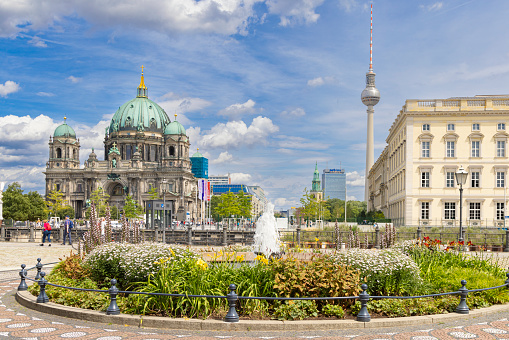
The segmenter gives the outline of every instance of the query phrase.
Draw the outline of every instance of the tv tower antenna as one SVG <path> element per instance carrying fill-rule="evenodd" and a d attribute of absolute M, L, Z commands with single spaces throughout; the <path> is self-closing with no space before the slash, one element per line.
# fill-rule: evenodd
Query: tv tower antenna
<path fill-rule="evenodd" d="M 369 201 L 370 197 L 369 182 L 368 178 L 369 172 L 374 163 L 374 129 L 373 125 L 374 107 L 380 100 L 380 94 L 378 90 L 375 86 L 375 73 L 373 72 L 372 59 L 372 34 L 373 30 L 372 21 L 372 10 L 373 6 L 371 3 L 370 28 L 370 60 L 369 69 L 366 75 L 366 86 L 361 95 L 362 103 L 367 106 L 367 128 L 366 151 L 365 189 L 365 199 L 367 203 L 367 209 L 369 212 L 371 207 Z"/>

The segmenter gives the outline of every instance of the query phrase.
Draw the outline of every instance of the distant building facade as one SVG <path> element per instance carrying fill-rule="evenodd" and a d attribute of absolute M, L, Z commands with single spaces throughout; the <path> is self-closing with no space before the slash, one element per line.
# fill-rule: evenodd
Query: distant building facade
<path fill-rule="evenodd" d="M 369 172 L 369 194 L 368 205 L 371 210 L 380 210 L 398 226 L 406 225 L 459 226 L 459 189 L 455 179 L 455 173 L 461 165 L 468 173 L 468 179 L 463 188 L 463 207 L 462 222 L 463 226 L 499 227 L 504 225 L 507 201 L 506 187 L 509 162 L 507 146 L 509 135 L 507 131 L 509 120 L 509 96 L 477 96 L 473 97 L 427 100 L 407 100 L 391 127 L 386 141 L 387 145 Z"/>
<path fill-rule="evenodd" d="M 250 197 L 251 201 L 251 210 L 252 218 L 255 219 L 262 215 L 265 210 L 267 204 L 267 200 L 264 192 L 262 188 L 258 186 L 249 186 L 242 184 L 211 184 L 211 190 L 212 194 L 217 196 L 231 192 L 235 194 L 239 193 L 241 191 L 246 195 Z"/>
<path fill-rule="evenodd" d="M 198 148 L 197 152 L 190 157 L 191 165 L 191 170 L 193 174 L 196 178 L 207 179 L 208 179 L 208 159 L 203 156 L 199 151 L 199 149 Z"/>
<path fill-rule="evenodd" d="M 334 198 L 344 200 L 346 199 L 346 174 L 344 169 L 324 169 L 322 175 L 322 187 L 324 199 L 332 199 Z"/>
<path fill-rule="evenodd" d="M 231 184 L 231 178 L 228 173 L 228 175 L 223 176 L 219 175 L 213 175 L 208 177 L 208 179 L 211 184 L 211 185 L 218 184 Z"/>

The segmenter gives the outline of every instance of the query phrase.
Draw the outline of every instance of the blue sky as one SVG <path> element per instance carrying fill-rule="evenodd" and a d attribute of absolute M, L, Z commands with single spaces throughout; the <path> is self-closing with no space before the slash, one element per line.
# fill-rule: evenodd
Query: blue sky
<path fill-rule="evenodd" d="M 343 167 L 347 172 L 348 197 L 363 200 L 365 163 L 366 107 L 359 101 L 369 63 L 369 1 L 353 0 L 122 0 L 101 1 L 95 0 L 34 0 L 18 1 L 0 0 L 0 106 L 0 181 L 19 181 L 24 189 L 43 191 L 49 137 L 65 116 L 80 138 L 82 163 L 94 146 L 101 153 L 104 129 L 117 108 L 135 96 L 142 64 L 150 97 L 164 108 L 172 120 L 174 111 L 187 130 L 194 152 L 197 146 L 209 159 L 209 173 L 215 175 L 231 173 L 234 182 L 262 186 L 278 210 L 297 205 L 305 187 L 310 188 L 316 160 L 320 169 Z M 374 9 L 373 59 L 377 87 L 381 93 L 381 101 L 375 108 L 375 159 L 383 149 L 388 130 L 406 99 L 427 99 L 508 93 L 509 47 L 507 41 L 509 2 L 472 0 L 428 1 L 372 1 Z"/>

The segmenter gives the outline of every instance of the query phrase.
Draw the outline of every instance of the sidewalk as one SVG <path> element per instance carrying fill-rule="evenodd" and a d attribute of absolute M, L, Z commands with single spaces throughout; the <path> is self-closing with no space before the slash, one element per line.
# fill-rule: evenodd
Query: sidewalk
<path fill-rule="evenodd" d="M 35 266 L 37 262 L 37 258 L 41 258 L 41 262 L 43 263 L 57 262 L 61 258 L 67 255 L 68 257 L 72 250 L 74 254 L 78 252 L 69 245 L 64 246 L 60 244 L 52 243 L 50 248 L 46 242 L 41 248 L 40 243 L 33 243 L 21 242 L 17 243 L 13 242 L 0 242 L 0 271 L 11 270 L 21 270 L 21 264 L 26 264 L 27 267 Z"/>

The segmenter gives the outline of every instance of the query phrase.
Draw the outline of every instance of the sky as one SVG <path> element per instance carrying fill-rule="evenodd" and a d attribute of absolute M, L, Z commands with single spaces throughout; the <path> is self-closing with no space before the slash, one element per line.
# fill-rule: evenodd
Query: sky
<path fill-rule="evenodd" d="M 373 67 L 381 99 L 375 107 L 375 160 L 384 148 L 388 130 L 407 99 L 430 99 L 508 93 L 509 45 L 507 40 L 509 0 L 389 0 L 372 1 L 350 0 L 110 0 L 0 0 L 0 143 L 0 180 L 9 183 L 17 180 L 26 192 L 34 190 L 44 193 L 44 171 L 49 152 L 48 138 L 64 120 L 75 130 L 81 144 L 81 165 L 93 148 L 102 160 L 104 131 L 115 111 L 125 102 L 135 97 L 143 64 L 150 98 L 163 107 L 172 120 L 175 112 L 190 138 L 192 154 L 198 149 L 208 158 L 210 175 L 230 174 L 234 183 L 261 186 L 278 211 L 298 206 L 304 190 L 310 188 L 316 161 L 321 174 L 324 168 L 343 168 L 347 173 L 348 199 L 363 200 L 365 167 L 366 109 L 360 99 L 369 65 L 369 6 L 373 3 Z"/>

